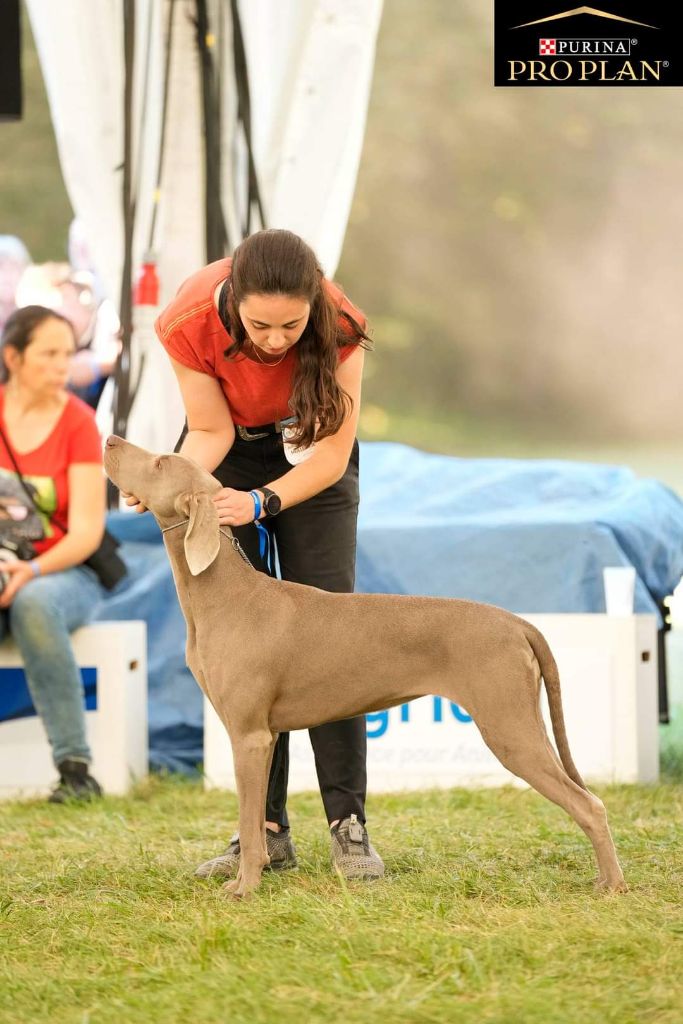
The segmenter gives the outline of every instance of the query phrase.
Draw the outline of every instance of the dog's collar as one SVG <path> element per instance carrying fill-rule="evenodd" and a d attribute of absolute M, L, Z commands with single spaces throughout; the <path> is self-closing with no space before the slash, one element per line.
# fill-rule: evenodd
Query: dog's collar
<path fill-rule="evenodd" d="M 183 525 L 189 524 L 189 519 L 188 519 L 172 525 L 164 528 L 161 528 L 161 532 L 164 533 Z"/>
<path fill-rule="evenodd" d="M 219 532 L 227 539 L 230 541 L 234 549 L 238 551 L 238 552 L 245 562 L 253 568 L 253 565 L 235 536 L 226 534 L 223 530 L 219 528 Z M 161 533 L 165 533 L 188 523 L 190 520 L 188 519 L 161 529 Z"/>

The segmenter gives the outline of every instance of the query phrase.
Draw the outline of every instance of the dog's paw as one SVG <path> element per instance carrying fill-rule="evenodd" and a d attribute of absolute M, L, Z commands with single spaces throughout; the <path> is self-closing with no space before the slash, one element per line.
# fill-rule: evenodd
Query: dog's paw
<path fill-rule="evenodd" d="M 221 887 L 221 891 L 233 898 L 237 900 L 246 900 L 250 898 L 256 886 L 248 886 L 242 881 L 238 879 L 234 879 L 225 883 Z"/>
<path fill-rule="evenodd" d="M 612 880 L 605 878 L 598 878 L 595 883 L 595 891 L 602 893 L 625 893 L 630 890 L 623 876 Z"/>
<path fill-rule="evenodd" d="M 240 871 L 235 879 L 227 882 L 220 888 L 234 898 L 242 900 L 249 899 L 257 888 L 261 880 L 261 871 L 252 874 Z"/>

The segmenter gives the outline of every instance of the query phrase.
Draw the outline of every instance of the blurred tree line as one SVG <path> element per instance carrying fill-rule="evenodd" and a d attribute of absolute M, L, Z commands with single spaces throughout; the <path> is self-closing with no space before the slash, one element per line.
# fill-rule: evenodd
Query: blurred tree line
<path fill-rule="evenodd" d="M 452 445 L 481 437 L 494 448 L 506 437 L 592 441 L 679 438 L 682 327 L 680 245 L 683 223 L 683 96 L 680 89 L 650 88 L 493 88 L 491 10 L 479 0 L 385 0 L 364 149 L 338 280 L 370 317 L 377 349 L 368 359 L 362 426 L 367 437 L 401 436 L 429 447 L 429 437 L 444 428 Z M 26 23 L 25 122 L 2 125 L 4 159 L 0 173 L 1 232 L 19 233 L 36 259 L 62 258 L 71 213 L 62 182 L 37 60 Z"/>

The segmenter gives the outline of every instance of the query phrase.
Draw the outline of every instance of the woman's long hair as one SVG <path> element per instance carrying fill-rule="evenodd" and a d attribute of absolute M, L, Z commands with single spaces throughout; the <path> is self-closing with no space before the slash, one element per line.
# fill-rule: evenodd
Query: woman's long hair
<path fill-rule="evenodd" d="M 305 299 L 310 305 L 309 320 L 297 344 L 298 364 L 294 375 L 290 407 L 297 420 L 297 432 L 291 441 L 297 446 L 308 447 L 316 437 L 320 439 L 337 432 L 352 404 L 351 398 L 339 385 L 336 379 L 339 347 L 355 344 L 370 348 L 370 338 L 352 316 L 337 308 L 323 285 L 323 272 L 313 251 L 300 237 L 290 231 L 270 229 L 260 231 L 248 237 L 238 246 L 233 255 L 231 275 L 222 288 L 219 299 L 219 315 L 234 342 L 223 353 L 229 360 L 242 352 L 248 338 L 239 314 L 239 304 L 252 294 L 281 295 Z"/>

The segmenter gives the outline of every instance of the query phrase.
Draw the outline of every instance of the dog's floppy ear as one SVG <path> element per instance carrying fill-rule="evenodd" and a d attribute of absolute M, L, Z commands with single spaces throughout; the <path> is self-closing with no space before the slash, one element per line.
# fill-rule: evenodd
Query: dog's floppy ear
<path fill-rule="evenodd" d="M 220 549 L 220 539 L 218 513 L 210 496 L 205 492 L 181 494 L 176 501 L 176 510 L 189 517 L 189 525 L 185 535 L 184 546 L 187 563 L 192 575 L 197 576 L 213 563 Z"/>

